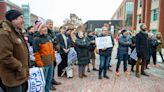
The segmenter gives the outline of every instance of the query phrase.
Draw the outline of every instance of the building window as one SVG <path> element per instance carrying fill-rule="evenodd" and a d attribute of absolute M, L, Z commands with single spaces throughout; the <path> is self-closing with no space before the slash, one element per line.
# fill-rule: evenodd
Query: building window
<path fill-rule="evenodd" d="M 157 34 L 157 29 L 153 29 L 152 32 L 153 34 Z"/>
<path fill-rule="evenodd" d="M 138 15 L 138 23 L 140 24 L 141 23 L 141 19 L 142 19 L 141 15 Z"/>
<path fill-rule="evenodd" d="M 138 5 L 140 7 L 142 7 L 142 2 L 143 4 L 142 0 L 139 0 Z"/>
<path fill-rule="evenodd" d="M 132 14 L 133 12 L 134 7 L 134 3 L 132 2 L 127 2 L 126 5 L 125 9 L 127 10 L 125 10 L 127 14 L 128 13 Z"/>
<path fill-rule="evenodd" d="M 158 9 L 154 9 L 153 12 L 153 21 L 157 21 L 158 19 Z"/>
<path fill-rule="evenodd" d="M 6 5 L 6 11 L 12 10 L 10 9 L 12 8 L 8 5 Z"/>

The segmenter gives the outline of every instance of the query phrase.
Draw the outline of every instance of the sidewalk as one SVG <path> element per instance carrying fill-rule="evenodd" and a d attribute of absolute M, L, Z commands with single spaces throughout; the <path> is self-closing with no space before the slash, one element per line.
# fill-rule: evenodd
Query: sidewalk
<path fill-rule="evenodd" d="M 159 63 L 160 65 L 160 67 L 158 68 L 151 65 L 149 70 L 146 70 L 146 72 L 148 72 L 150 76 L 150 77 L 141 76 L 141 78 L 137 78 L 135 77 L 135 73 L 130 72 L 132 73 L 128 76 L 125 76 L 124 72 L 123 71 L 123 64 L 121 64 L 120 71 L 120 77 L 117 77 L 115 74 L 115 69 L 117 61 L 117 59 L 115 59 L 116 53 L 116 48 L 114 48 L 111 61 L 113 73 L 108 71 L 108 75 L 110 76 L 110 79 L 104 79 L 104 78 L 101 80 L 98 79 L 98 74 L 97 70 L 96 72 L 91 70 L 90 74 L 89 72 L 85 73 L 89 76 L 86 78 L 80 79 L 78 76 L 78 67 L 76 66 L 74 66 L 74 78 L 70 79 L 65 78 L 67 77 L 61 78 L 56 77 L 56 80 L 62 82 L 62 85 L 58 86 L 56 86 L 57 90 L 57 91 L 54 92 L 164 92 L 164 86 L 163 88 L 164 82 L 164 65 L 163 63 Z M 98 69 L 99 65 L 99 59 L 97 56 L 96 61 L 96 66 Z M 128 70 L 130 70 L 130 65 L 128 65 Z M 92 69 L 91 65 L 90 64 L 90 69 Z"/>

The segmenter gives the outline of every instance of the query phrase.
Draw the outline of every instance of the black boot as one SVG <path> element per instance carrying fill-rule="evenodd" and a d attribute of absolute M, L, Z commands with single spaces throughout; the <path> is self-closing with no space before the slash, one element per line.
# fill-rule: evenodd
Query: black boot
<path fill-rule="evenodd" d="M 134 72 L 134 70 L 135 69 L 131 68 L 131 71 Z"/>
<path fill-rule="evenodd" d="M 148 77 L 150 76 L 144 72 L 140 74 Z"/>
<path fill-rule="evenodd" d="M 105 74 L 104 78 L 108 79 L 110 78 L 106 75 Z"/>
<path fill-rule="evenodd" d="M 61 85 L 61 82 L 57 82 L 56 80 L 52 80 L 51 83 L 55 85 Z"/>

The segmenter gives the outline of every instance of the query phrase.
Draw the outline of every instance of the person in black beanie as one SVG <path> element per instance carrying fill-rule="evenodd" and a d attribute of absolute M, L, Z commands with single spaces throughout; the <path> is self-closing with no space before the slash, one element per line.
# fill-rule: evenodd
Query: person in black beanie
<path fill-rule="evenodd" d="M 22 15 L 22 13 L 16 10 L 11 10 L 7 12 L 5 16 L 8 21 L 13 22 L 11 21 L 17 18 Z"/>
<path fill-rule="evenodd" d="M 0 80 L 2 80 L 2 83 L 5 87 L 5 92 L 27 92 L 29 75 L 29 53 L 27 45 L 22 33 L 22 31 L 24 28 L 24 19 L 22 13 L 16 10 L 10 10 L 5 14 L 6 20 L 1 21 L 0 24 L 0 54 L 1 52 L 0 59 L 1 63 L 0 64 Z"/>

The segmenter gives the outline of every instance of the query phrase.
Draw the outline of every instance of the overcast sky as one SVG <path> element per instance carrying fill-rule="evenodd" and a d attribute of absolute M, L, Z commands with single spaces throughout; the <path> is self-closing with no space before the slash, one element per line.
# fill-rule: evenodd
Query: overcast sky
<path fill-rule="evenodd" d="M 107 20 L 111 19 L 112 16 L 123 0 L 8 0 L 20 6 L 23 4 L 25 4 L 29 3 L 30 7 L 31 13 L 33 13 L 39 16 L 44 18 L 45 19 L 53 19 L 55 25 L 59 25 L 58 26 L 63 24 L 63 20 L 66 18 L 69 18 L 69 14 L 72 13 L 74 13 L 81 18 L 84 23 L 88 20 Z"/>

